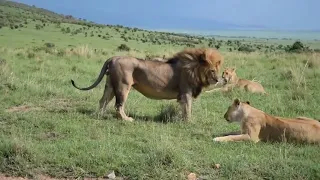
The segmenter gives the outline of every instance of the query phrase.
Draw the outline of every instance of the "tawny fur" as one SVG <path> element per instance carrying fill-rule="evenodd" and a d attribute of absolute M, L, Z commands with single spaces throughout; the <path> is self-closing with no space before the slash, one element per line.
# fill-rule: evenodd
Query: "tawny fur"
<path fill-rule="evenodd" d="M 243 89 L 249 92 L 256 93 L 260 93 L 268 95 L 267 94 L 263 87 L 260 83 L 252 81 L 245 79 L 238 78 L 236 73 L 236 69 L 234 68 L 227 68 L 223 71 L 222 76 L 223 79 L 228 83 L 221 88 L 218 88 L 210 90 L 206 90 L 206 92 L 220 91 L 224 92 L 232 90 L 234 88 L 238 88 Z"/>
<path fill-rule="evenodd" d="M 278 142 L 301 143 L 307 143 L 314 144 L 312 143 L 320 144 L 320 122 L 316 120 L 309 118 L 304 117 L 290 118 L 286 118 L 274 116 L 268 114 L 262 111 L 251 106 L 249 102 L 242 102 L 241 103 L 239 99 L 235 99 L 231 106 L 230 105 L 224 117 L 228 122 L 241 122 L 241 135 L 233 135 L 218 137 L 214 138 L 214 141 L 250 141 L 257 142 L 261 141 L 266 142 Z"/>
<path fill-rule="evenodd" d="M 165 62 L 148 60 L 148 61 L 126 56 L 115 56 L 107 60 L 102 68 L 99 76 L 95 83 L 89 87 L 85 88 L 80 88 L 76 86 L 73 80 L 71 80 L 74 87 L 81 90 L 89 90 L 97 86 L 106 74 L 108 76 L 103 95 L 100 101 L 100 115 L 102 115 L 107 104 L 112 100 L 115 95 L 116 101 L 115 105 L 118 116 L 125 120 L 131 121 L 134 119 L 127 116 L 124 111 L 124 105 L 127 99 L 129 92 L 132 87 L 148 98 L 155 99 L 177 99 L 181 106 L 183 111 L 182 114 L 184 119 L 189 119 L 191 115 L 191 108 L 192 98 L 196 98 L 201 92 L 203 87 L 216 83 L 223 78 L 218 77 L 220 67 L 223 62 L 223 58 L 218 51 L 214 49 L 195 48 L 193 49 L 186 49 L 176 54 Z"/>

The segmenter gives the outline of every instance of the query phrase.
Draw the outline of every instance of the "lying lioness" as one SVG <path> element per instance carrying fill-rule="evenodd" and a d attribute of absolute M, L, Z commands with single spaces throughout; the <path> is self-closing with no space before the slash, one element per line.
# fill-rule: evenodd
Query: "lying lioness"
<path fill-rule="evenodd" d="M 206 90 L 206 92 L 221 91 L 226 92 L 224 91 L 229 91 L 236 87 L 241 88 L 239 89 L 244 89 L 247 91 L 254 93 L 260 93 L 267 94 L 264 89 L 262 85 L 260 83 L 244 79 L 242 79 L 238 78 L 235 71 L 237 70 L 234 68 L 227 68 L 223 71 L 222 75 L 222 79 L 223 77 L 227 84 L 221 88 L 218 88 L 210 90 Z"/>
<path fill-rule="evenodd" d="M 212 140 L 217 141 L 250 141 L 257 142 L 261 141 L 280 142 L 282 141 L 300 143 L 320 143 L 320 122 L 316 120 L 304 117 L 299 117 L 292 119 L 272 116 L 262 111 L 251 106 L 249 102 L 242 102 L 241 103 L 239 99 L 235 99 L 232 105 L 228 109 L 224 116 L 225 119 L 229 122 L 241 122 L 241 135 L 230 135 L 221 137 L 217 137 Z"/>

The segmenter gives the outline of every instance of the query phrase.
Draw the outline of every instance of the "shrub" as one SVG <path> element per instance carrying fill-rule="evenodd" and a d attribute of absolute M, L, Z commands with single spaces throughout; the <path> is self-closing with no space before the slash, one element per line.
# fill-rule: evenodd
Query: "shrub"
<path fill-rule="evenodd" d="M 43 27 L 41 25 L 37 24 L 36 23 L 35 27 L 38 31 L 39 30 Z"/>
<path fill-rule="evenodd" d="M 295 53 L 299 53 L 306 52 L 310 51 L 309 47 L 305 46 L 302 42 L 298 41 L 294 42 L 291 46 L 287 46 L 285 50 L 287 51 L 285 52 Z"/>
<path fill-rule="evenodd" d="M 244 52 L 248 52 L 248 53 L 256 51 L 254 49 L 248 46 L 243 45 L 239 47 L 238 50 L 239 51 Z"/>
<path fill-rule="evenodd" d="M 54 43 L 46 43 L 44 44 L 47 48 L 51 48 L 55 47 L 55 44 Z"/>
<path fill-rule="evenodd" d="M 121 44 L 120 47 L 119 45 L 117 49 L 120 51 L 130 51 L 130 47 L 129 47 L 125 44 Z"/>
<path fill-rule="evenodd" d="M 30 60 L 31 59 L 35 57 L 35 53 L 31 52 L 29 52 L 27 56 Z"/>
<path fill-rule="evenodd" d="M 314 52 L 319 53 L 320 53 L 320 49 L 314 49 Z"/>
<path fill-rule="evenodd" d="M 63 49 L 59 49 L 57 53 L 57 56 L 61 57 L 65 55 L 66 53 Z"/>

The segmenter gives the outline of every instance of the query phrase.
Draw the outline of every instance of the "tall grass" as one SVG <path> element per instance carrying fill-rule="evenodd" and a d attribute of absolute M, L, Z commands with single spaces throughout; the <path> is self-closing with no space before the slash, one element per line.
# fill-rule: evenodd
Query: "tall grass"
<path fill-rule="evenodd" d="M 89 92 L 78 91 L 71 86 L 70 79 L 77 75 L 81 84 L 88 84 L 95 79 L 103 63 L 101 59 L 104 55 L 87 46 L 81 46 L 68 53 L 70 48 L 62 49 L 66 55 L 58 56 L 58 50 L 46 51 L 36 51 L 26 48 L 17 50 L 1 49 L 5 61 L 0 66 L 0 77 L 6 82 L 10 82 L 15 89 L 5 88 L 0 89 L 0 109 L 16 108 L 14 110 L 0 112 L 0 155 L 1 159 L 0 170 L 11 175 L 35 177 L 36 174 L 45 174 L 56 177 L 102 177 L 114 169 L 116 176 L 132 179 L 185 179 L 190 172 L 195 172 L 199 178 L 209 179 L 318 179 L 320 173 L 318 152 L 319 146 L 295 145 L 283 143 L 271 144 L 234 143 L 218 144 L 213 143 L 212 138 L 219 134 L 240 129 L 237 125 L 227 123 L 223 118 L 223 114 L 234 98 L 248 100 L 256 107 L 270 114 L 289 117 L 302 116 L 320 118 L 318 108 L 320 97 L 316 91 L 320 89 L 319 76 L 314 76 L 319 70 L 306 64 L 316 60 L 317 55 L 307 56 L 303 54 L 272 54 L 223 52 L 225 59 L 225 66 L 235 66 L 240 77 L 247 78 L 254 78 L 262 82 L 269 96 L 255 95 L 238 90 L 228 93 L 203 93 L 193 103 L 192 121 L 188 123 L 180 122 L 179 105 L 174 101 L 159 101 L 146 98 L 136 91 L 131 91 L 125 109 L 137 120 L 130 124 L 114 118 L 113 99 L 103 119 L 97 119 L 95 114 L 99 99 L 102 95 L 104 85 L 100 85 L 95 89 Z M 115 50 L 107 51 L 108 55 L 125 54 L 146 57 L 141 51 L 119 52 Z M 158 49 L 158 53 L 167 54 L 166 49 Z M 28 53 L 35 53 L 33 58 L 28 58 Z M 220 169 L 215 168 L 215 164 L 221 164 Z M 306 57 L 311 61 L 305 62 Z M 37 62 L 36 57 L 42 60 Z"/>

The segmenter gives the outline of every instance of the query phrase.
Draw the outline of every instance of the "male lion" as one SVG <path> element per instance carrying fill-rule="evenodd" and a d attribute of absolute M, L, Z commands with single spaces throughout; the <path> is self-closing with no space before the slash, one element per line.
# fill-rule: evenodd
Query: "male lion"
<path fill-rule="evenodd" d="M 81 90 L 89 90 L 97 86 L 101 81 L 105 74 L 108 76 L 103 95 L 99 102 L 101 115 L 104 113 L 106 105 L 112 100 L 115 95 L 116 99 L 115 106 L 118 117 L 128 121 L 133 121 L 133 118 L 127 116 L 124 111 L 124 105 L 131 87 L 135 89 L 145 96 L 152 99 L 177 99 L 182 108 L 182 114 L 184 119 L 189 119 L 191 115 L 191 109 L 192 97 L 195 98 L 201 93 L 203 87 L 214 84 L 223 82 L 222 78 L 218 78 L 218 73 L 223 62 L 223 58 L 218 51 L 214 49 L 196 48 L 186 49 L 176 54 L 165 62 L 157 61 L 148 61 L 126 56 L 116 56 L 112 57 L 105 62 L 98 78 L 94 84 L 86 88 L 80 88 L 76 86 L 73 80 L 71 80 L 74 87 Z"/>
<path fill-rule="evenodd" d="M 273 116 L 251 106 L 249 102 L 242 102 L 241 103 L 239 99 L 235 99 L 231 106 L 230 105 L 224 117 L 228 122 L 241 122 L 241 135 L 232 135 L 214 138 L 213 141 L 252 141 L 256 143 L 260 141 L 268 142 L 279 142 L 284 141 L 292 143 L 308 143 L 313 144 L 320 143 L 320 122 L 316 120 L 304 117 L 299 117 L 291 119 Z"/>
<path fill-rule="evenodd" d="M 244 79 L 238 78 L 235 71 L 237 70 L 234 68 L 227 68 L 223 71 L 222 76 L 227 83 L 224 87 L 211 90 L 206 90 L 206 92 L 218 91 L 219 90 L 224 91 L 222 92 L 228 91 L 234 88 L 235 87 L 239 87 L 240 89 L 244 89 L 249 92 L 256 93 L 260 93 L 267 94 L 264 89 L 262 85 L 260 83 Z"/>

